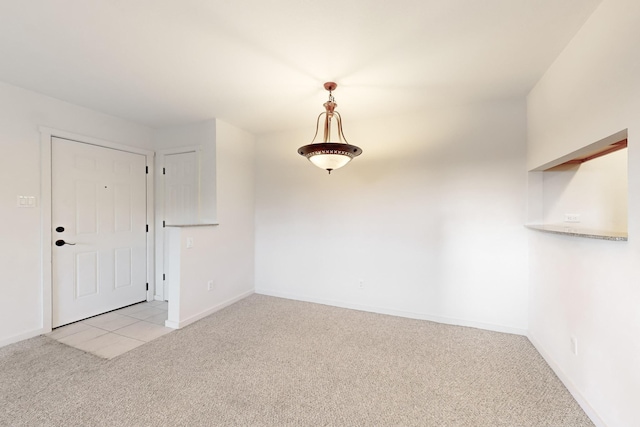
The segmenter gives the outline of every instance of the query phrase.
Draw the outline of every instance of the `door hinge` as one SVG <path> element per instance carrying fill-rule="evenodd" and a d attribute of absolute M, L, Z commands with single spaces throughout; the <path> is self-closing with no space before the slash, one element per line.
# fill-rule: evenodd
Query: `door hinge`
<path fill-rule="evenodd" d="M 163 281 L 167 280 L 166 279 L 166 276 L 163 272 Z"/>
<path fill-rule="evenodd" d="M 163 219 L 163 228 L 165 228 L 165 222 Z"/>
<path fill-rule="evenodd" d="M 166 170 L 163 166 L 163 175 L 166 175 Z"/>
<path fill-rule="evenodd" d="M 146 224 L 146 231 L 148 234 L 149 230 L 149 226 L 150 225 Z"/>
<path fill-rule="evenodd" d="M 149 289 L 149 285 L 150 284 L 146 283 L 146 288 L 147 292 Z"/>
<path fill-rule="evenodd" d="M 144 167 L 146 168 L 146 174 L 150 173 L 149 172 L 149 167 L 148 166 Z"/>

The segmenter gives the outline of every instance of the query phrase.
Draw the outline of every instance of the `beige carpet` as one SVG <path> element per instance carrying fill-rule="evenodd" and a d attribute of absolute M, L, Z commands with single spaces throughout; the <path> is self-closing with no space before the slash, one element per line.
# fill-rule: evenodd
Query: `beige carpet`
<path fill-rule="evenodd" d="M 111 360 L 105 360 L 41 336 L 0 349 L 0 426 L 440 426 L 592 426 L 589 419 L 525 337 L 368 313 L 255 295 L 184 329 L 171 333 Z"/>

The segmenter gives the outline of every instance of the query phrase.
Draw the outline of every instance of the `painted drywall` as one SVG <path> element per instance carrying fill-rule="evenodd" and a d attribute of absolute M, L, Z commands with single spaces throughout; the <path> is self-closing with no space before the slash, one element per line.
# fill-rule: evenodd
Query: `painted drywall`
<path fill-rule="evenodd" d="M 172 276 L 179 276 L 179 284 L 175 280 L 170 284 L 169 296 L 178 294 L 178 301 L 169 300 L 170 320 L 173 327 L 184 326 L 253 293 L 254 283 L 254 136 L 217 119 L 215 137 L 217 163 L 216 172 L 219 225 L 171 228 L 171 241 L 180 246 L 170 251 L 179 257 L 179 267 L 173 267 L 177 272 Z M 191 248 L 187 246 L 188 238 L 193 244 Z M 212 287 L 207 286 L 212 281 Z M 179 291 L 175 287 L 179 285 Z"/>
<path fill-rule="evenodd" d="M 640 194 L 640 77 L 640 58 L 636 44 L 640 37 L 640 3 L 634 0 L 604 0 L 528 96 L 528 168 L 531 169 L 628 128 L 628 242 L 611 242 L 530 232 L 530 298 L 529 337 L 598 425 L 619 426 L 637 425 L 640 415 L 640 305 L 640 198 L 634 195 Z M 572 354 L 571 337 L 578 338 L 578 355 Z"/>
<path fill-rule="evenodd" d="M 543 224 L 559 224 L 567 226 L 598 230 L 620 232 L 627 232 L 627 212 L 628 208 L 627 197 L 628 185 L 627 169 L 628 161 L 627 150 L 621 150 L 578 165 L 565 166 L 551 171 L 543 172 Z M 564 222 L 567 215 L 579 215 L 578 222 L 572 223 Z"/>
<path fill-rule="evenodd" d="M 152 145 L 150 129 L 127 121 L 83 108 L 0 82 L 0 146 L 2 153 L 0 160 L 0 216 L 4 223 L 0 251 L 0 270 L 3 276 L 0 291 L 0 346 L 41 333 L 43 323 L 42 312 L 41 222 L 43 213 L 39 203 L 41 192 L 41 147 L 39 125 L 140 148 L 151 149 Z M 39 202 L 35 208 L 18 208 L 16 201 L 18 195 L 36 196 Z"/>
<path fill-rule="evenodd" d="M 297 154 L 297 148 L 309 142 L 313 131 L 313 117 L 303 130 L 259 136 L 256 146 L 256 292 L 379 312 L 518 333 L 527 333 L 527 242 L 524 227 L 526 200 L 526 177 L 525 162 L 526 114 L 524 100 L 505 100 L 422 112 L 400 117 L 388 117 L 362 122 L 351 122 L 345 116 L 345 134 L 349 142 L 363 148 L 363 154 L 345 167 L 329 175 Z"/>

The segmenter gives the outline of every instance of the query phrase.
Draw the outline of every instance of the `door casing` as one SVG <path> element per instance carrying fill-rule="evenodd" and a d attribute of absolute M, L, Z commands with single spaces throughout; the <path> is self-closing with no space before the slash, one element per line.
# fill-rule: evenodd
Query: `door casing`
<path fill-rule="evenodd" d="M 147 293 L 147 300 L 152 300 L 155 293 L 154 286 L 155 282 L 154 253 L 155 235 L 154 212 L 154 152 L 109 141 L 46 127 L 40 127 L 41 139 L 41 191 L 40 200 L 42 224 L 41 260 L 42 320 L 42 333 L 51 332 L 52 326 L 52 246 L 51 242 L 52 236 L 52 217 L 51 213 L 52 201 L 51 185 L 52 181 L 51 153 L 52 145 L 51 140 L 53 136 L 93 145 L 141 154 L 146 157 L 146 163 L 149 168 L 146 185 L 147 223 L 150 227 L 146 237 L 147 253 L 147 282 L 149 286 Z"/>

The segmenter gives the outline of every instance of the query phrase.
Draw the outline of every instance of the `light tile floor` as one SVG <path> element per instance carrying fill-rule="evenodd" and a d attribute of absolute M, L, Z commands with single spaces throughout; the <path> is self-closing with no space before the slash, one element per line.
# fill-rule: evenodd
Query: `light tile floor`
<path fill-rule="evenodd" d="M 87 319 L 55 329 L 48 336 L 60 342 L 104 358 L 111 359 L 174 330 L 163 326 L 168 314 L 168 303 L 163 301 L 152 301 L 137 304 Z"/>

